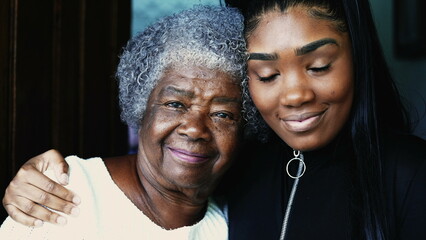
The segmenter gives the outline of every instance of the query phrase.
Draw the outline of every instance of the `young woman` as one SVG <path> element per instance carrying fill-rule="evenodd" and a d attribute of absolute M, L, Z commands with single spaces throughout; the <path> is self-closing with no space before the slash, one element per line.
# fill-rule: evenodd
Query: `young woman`
<path fill-rule="evenodd" d="M 236 1 L 228 0 L 228 4 L 239 8 L 245 17 L 245 33 L 249 55 L 248 66 L 248 79 L 244 82 L 247 137 L 257 137 L 247 141 L 237 162 L 223 182 L 228 189 L 227 194 L 230 239 L 426 239 L 426 189 L 426 144 L 424 140 L 408 135 L 409 122 L 381 52 L 367 0 L 292 0 Z M 70 201 L 73 195 L 57 189 L 53 194 Z M 60 206 L 66 201 L 49 200 L 49 204 L 56 202 L 58 209 L 71 209 Z M 10 193 L 7 203 L 18 205 Z M 43 179 L 32 169 L 33 179 Z M 11 192 L 21 192 L 18 187 L 9 187 Z M 35 158 L 27 166 L 37 163 L 42 158 Z M 25 178 L 14 179 L 25 186 Z"/>
<path fill-rule="evenodd" d="M 227 4 L 240 8 L 245 18 L 245 35 L 249 54 L 247 91 L 248 131 L 267 143 L 263 145 L 256 145 L 256 151 L 239 160 L 242 166 L 235 168 L 240 175 L 235 181 L 237 185 L 229 196 L 230 239 L 329 239 L 426 239 L 426 232 L 423 227 L 426 223 L 426 160 L 425 141 L 415 137 L 406 135 L 409 129 L 406 114 L 383 58 L 367 0 L 304 0 L 236 1 L 230 0 Z"/>

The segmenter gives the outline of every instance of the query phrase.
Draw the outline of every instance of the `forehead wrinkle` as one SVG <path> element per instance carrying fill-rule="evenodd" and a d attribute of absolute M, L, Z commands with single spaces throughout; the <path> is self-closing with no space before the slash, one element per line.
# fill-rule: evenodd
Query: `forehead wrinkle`
<path fill-rule="evenodd" d="M 215 97 L 213 100 L 213 102 L 220 103 L 230 103 L 241 104 L 241 99 L 237 98 L 223 97 Z"/>
<path fill-rule="evenodd" d="M 178 95 L 190 98 L 194 98 L 195 95 L 193 91 L 189 91 L 177 88 L 173 86 L 166 86 L 165 88 L 161 89 L 160 94 L 161 96 L 166 95 Z"/>

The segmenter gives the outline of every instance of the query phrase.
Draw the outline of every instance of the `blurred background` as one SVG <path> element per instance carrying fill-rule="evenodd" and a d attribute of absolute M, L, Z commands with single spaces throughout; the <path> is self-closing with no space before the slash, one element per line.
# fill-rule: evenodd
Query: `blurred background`
<path fill-rule="evenodd" d="M 30 158 L 52 148 L 56 148 L 65 155 L 75 154 L 82 157 L 122 155 L 134 150 L 134 130 L 128 128 L 120 121 L 117 97 L 117 86 L 114 75 L 121 49 L 130 37 L 160 17 L 190 7 L 194 4 L 220 4 L 218 0 L 105 0 L 101 3 L 88 0 L 65 1 L 61 0 L 27 1 L 15 0 L 0 0 L 0 198 L 3 198 L 4 190 L 21 165 Z M 380 39 L 390 68 L 414 120 L 414 134 L 426 139 L 426 16 L 426 3 L 420 0 L 370 0 Z M 0 206 L 0 222 L 7 216 L 4 209 Z"/>

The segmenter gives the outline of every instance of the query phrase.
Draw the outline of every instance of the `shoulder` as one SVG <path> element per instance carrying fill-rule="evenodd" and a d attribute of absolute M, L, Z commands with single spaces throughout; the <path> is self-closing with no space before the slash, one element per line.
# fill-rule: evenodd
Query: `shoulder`
<path fill-rule="evenodd" d="M 426 140 L 423 139 L 414 135 L 408 134 L 393 134 L 390 133 L 383 135 L 383 142 L 386 150 L 391 151 L 400 151 L 405 150 L 414 151 L 415 153 L 419 153 L 426 154 Z"/>
<path fill-rule="evenodd" d="M 193 239 L 228 239 L 228 228 L 226 212 L 219 208 L 212 198 L 210 198 L 207 211 L 203 219 L 199 223 L 195 225 L 192 234 Z"/>
<path fill-rule="evenodd" d="M 382 141 L 383 151 L 382 150 L 384 160 L 386 165 L 397 167 L 397 171 L 409 171 L 413 174 L 418 171 L 420 167 L 426 164 L 426 142 L 425 140 L 413 135 L 391 134 L 387 134 Z"/>
<path fill-rule="evenodd" d="M 276 159 L 282 157 L 283 153 L 287 150 L 288 146 L 281 141 L 272 141 L 264 143 L 257 141 L 251 141 L 247 142 L 242 146 L 238 160 L 243 163 L 241 164 L 247 165 L 247 160 L 256 167 L 260 167 L 266 165 L 267 168 L 272 164 L 277 163 Z"/>
<path fill-rule="evenodd" d="M 425 188 L 426 178 L 426 141 L 418 137 L 410 135 L 388 135 L 383 142 L 383 159 L 386 167 L 384 172 L 386 181 L 388 195 L 387 198 L 390 203 L 390 210 L 396 218 L 394 224 L 397 233 L 401 238 L 412 239 L 425 239 L 426 235 L 426 230 L 424 226 L 426 223 L 426 192 Z"/>
<path fill-rule="evenodd" d="M 389 134 L 383 142 L 383 154 L 382 158 L 384 162 L 385 169 L 384 173 L 385 181 L 388 190 L 395 198 L 396 204 L 400 209 L 411 201 L 421 201 L 415 199 L 422 199 L 426 200 L 426 193 L 424 190 L 424 185 L 426 181 L 426 141 L 418 137 L 411 135 L 391 135 Z"/>
<path fill-rule="evenodd" d="M 262 143 L 255 141 L 246 141 L 241 147 L 238 155 L 230 170 L 226 174 L 223 181 L 229 187 L 231 183 L 235 183 L 238 185 L 250 185 L 254 182 L 258 182 L 258 179 L 265 175 L 270 175 L 273 170 L 279 167 L 280 163 L 279 159 L 282 158 L 283 147 L 277 142 Z"/>
<path fill-rule="evenodd" d="M 85 159 L 79 157 L 74 155 L 70 155 L 72 156 L 67 156 L 65 159 L 65 161 L 69 164 L 70 168 L 74 168 L 76 169 L 83 168 L 87 168 L 98 167 L 104 165 L 102 158 L 98 157 L 91 158 Z"/>
<path fill-rule="evenodd" d="M 69 178 L 70 183 L 69 183 L 68 187 L 77 186 L 81 184 L 86 184 L 92 180 L 97 178 L 102 177 L 108 176 L 106 168 L 104 162 L 102 158 L 96 157 L 95 158 L 83 159 L 76 156 L 69 156 L 65 158 L 65 159 L 69 166 L 69 174 L 70 180 Z"/>
<path fill-rule="evenodd" d="M 96 208 L 93 207 L 91 196 L 91 188 L 89 184 L 92 178 L 89 176 L 89 172 L 94 172 L 94 169 L 98 169 L 98 166 L 102 164 L 102 159 L 98 158 L 94 158 L 89 160 L 85 160 L 75 156 L 64 158 L 69 165 L 69 170 L 70 174 L 69 183 L 66 188 L 74 192 L 78 193 L 82 200 L 80 206 L 81 212 L 78 217 L 70 217 L 66 216 L 68 222 L 66 226 L 62 227 L 48 223 L 46 223 L 40 228 L 28 227 L 13 221 L 9 216 L 0 228 L 0 239 L 72 239 L 68 236 L 73 236 L 74 239 L 93 239 L 91 234 L 95 233 L 86 230 L 90 228 L 83 228 L 86 226 L 93 226 L 92 222 L 93 218 L 90 217 Z M 52 170 L 49 170 L 44 173 L 53 180 L 56 179 Z M 62 213 L 57 212 L 58 214 L 63 215 Z"/>
<path fill-rule="evenodd" d="M 270 142 L 266 143 L 254 142 L 246 142 L 240 150 L 240 154 L 231 168 L 222 179 L 221 184 L 224 188 L 226 197 L 231 206 L 234 197 L 237 205 L 245 195 L 247 200 L 252 199 L 247 195 L 253 195 L 261 198 L 263 194 L 270 194 L 274 192 L 274 188 L 281 182 L 282 168 L 283 164 L 282 160 L 285 154 L 288 154 L 284 144 L 277 142 Z"/>
<path fill-rule="evenodd" d="M 110 178 L 109 174 L 103 160 L 99 157 L 86 159 L 83 159 L 76 156 L 69 156 L 64 159 L 69 165 L 69 184 L 65 187 L 72 191 L 78 193 L 81 198 L 86 200 L 91 199 L 92 196 L 98 194 L 100 189 L 103 189 L 98 187 L 104 186 L 112 182 Z"/>
<path fill-rule="evenodd" d="M 80 184 L 85 179 L 89 179 L 93 178 L 98 175 L 104 175 L 103 169 L 107 170 L 106 169 L 105 165 L 102 159 L 98 157 L 94 158 L 84 159 L 73 155 L 65 158 L 65 160 L 69 166 L 69 171 L 70 183 L 66 186 L 68 187 L 71 185 Z M 48 169 L 44 174 L 54 181 L 57 181 L 55 176 L 53 170 Z"/>

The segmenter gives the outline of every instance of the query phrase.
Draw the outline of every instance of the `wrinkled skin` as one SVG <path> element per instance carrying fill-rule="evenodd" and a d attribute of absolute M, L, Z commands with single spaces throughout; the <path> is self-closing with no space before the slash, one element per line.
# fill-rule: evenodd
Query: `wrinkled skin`
<path fill-rule="evenodd" d="M 239 81 L 222 72 L 199 67 L 180 67 L 166 71 L 150 95 L 146 111 L 139 130 L 139 154 L 105 159 L 105 163 L 114 181 L 132 202 L 157 224 L 166 228 L 174 228 L 192 224 L 200 220 L 204 214 L 207 198 L 214 189 L 218 181 L 231 164 L 237 150 L 241 129 L 241 93 Z M 67 219 L 36 204 L 36 202 L 71 215 L 78 215 L 80 198 L 62 186 L 67 184 L 67 175 L 68 167 L 63 158 L 57 151 L 51 150 L 29 160 L 20 170 L 7 189 L 3 204 L 11 217 L 17 221 L 29 226 L 41 226 L 46 221 L 57 224 L 65 225 Z M 41 173 L 52 168 L 61 184 L 56 183 Z"/>

